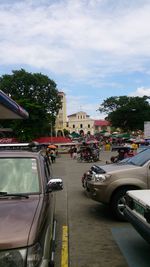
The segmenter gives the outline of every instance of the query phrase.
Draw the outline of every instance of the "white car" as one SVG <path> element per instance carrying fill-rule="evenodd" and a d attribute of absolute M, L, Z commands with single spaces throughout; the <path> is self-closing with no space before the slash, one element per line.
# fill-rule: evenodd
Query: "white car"
<path fill-rule="evenodd" d="M 125 206 L 124 214 L 126 218 L 133 226 L 142 237 L 149 243 L 150 243 L 150 190 L 135 190 L 131 191 L 128 191 L 126 194 L 126 208 Z"/>

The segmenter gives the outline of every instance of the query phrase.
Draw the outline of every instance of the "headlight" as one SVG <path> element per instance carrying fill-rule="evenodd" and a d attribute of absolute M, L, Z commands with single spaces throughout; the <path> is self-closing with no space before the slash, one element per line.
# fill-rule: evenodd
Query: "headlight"
<path fill-rule="evenodd" d="M 0 254 L 0 266 L 10 267 L 14 266 L 12 267 L 22 267 L 24 266 L 24 262 L 26 257 L 26 249 L 21 249 L 19 250 L 11 250 L 1 251 Z"/>
<path fill-rule="evenodd" d="M 94 174 L 94 178 L 93 176 L 95 182 L 103 182 L 107 179 L 110 178 L 111 175 L 105 174 L 106 175 L 102 174 Z"/>
<path fill-rule="evenodd" d="M 39 243 L 38 243 L 33 246 L 28 248 L 28 250 L 26 249 L 18 249 L 2 251 L 0 253 L 0 266 L 7 267 L 23 267 L 25 266 L 26 258 L 27 258 L 27 267 L 38 267 L 42 259 L 42 251 L 41 247 Z M 27 254 L 27 257 L 26 256 Z"/>
<path fill-rule="evenodd" d="M 27 257 L 27 267 L 38 267 L 42 259 L 42 251 L 41 247 L 39 243 L 38 243 L 33 246 L 28 248 Z"/>

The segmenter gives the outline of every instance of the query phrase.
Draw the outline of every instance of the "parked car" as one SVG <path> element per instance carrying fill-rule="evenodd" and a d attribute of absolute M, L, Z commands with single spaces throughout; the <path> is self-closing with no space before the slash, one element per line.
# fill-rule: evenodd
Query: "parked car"
<path fill-rule="evenodd" d="M 124 214 L 126 218 L 133 226 L 142 237 L 149 243 L 150 243 L 150 190 L 137 190 L 135 191 L 128 191 L 125 198 L 126 200 L 126 208 L 125 206 Z"/>
<path fill-rule="evenodd" d="M 125 202 L 125 193 L 129 190 L 145 189 L 150 188 L 150 148 L 147 148 L 134 156 L 123 160 L 117 163 L 103 165 L 93 165 L 88 171 L 83 174 L 82 180 L 82 184 L 85 189 L 89 192 L 89 196 L 94 200 L 105 204 L 109 204 L 113 215 L 120 220 L 125 220 L 124 214 Z"/>
<path fill-rule="evenodd" d="M 55 194 L 54 192 L 63 189 L 63 183 L 61 178 L 53 178 L 51 164 L 49 157 L 44 151 L 38 151 L 38 146 L 23 144 L 6 145 L 0 145 L 0 225 L 0 266 L 11 267 L 9 266 L 22 267 L 34 266 L 43 267 L 49 267 L 54 261 L 54 238 L 56 223 L 54 216 Z"/>

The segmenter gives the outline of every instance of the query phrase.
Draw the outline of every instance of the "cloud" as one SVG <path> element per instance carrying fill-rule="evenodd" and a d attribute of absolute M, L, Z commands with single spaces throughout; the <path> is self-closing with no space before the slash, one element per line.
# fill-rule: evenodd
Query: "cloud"
<path fill-rule="evenodd" d="M 150 96 L 150 89 L 149 88 L 139 87 L 141 88 L 137 88 L 137 90 L 131 93 L 130 92 L 130 96 L 140 96 L 138 97 L 146 96 Z"/>
<path fill-rule="evenodd" d="M 98 80 L 101 81 L 105 77 L 114 73 L 128 72 L 140 70 L 141 71 L 146 71 L 144 67 L 145 63 L 149 60 L 150 50 L 150 33 L 149 29 L 150 21 L 150 3 L 146 0 L 141 1 L 139 0 L 122 1 L 118 0 L 114 1 L 110 0 L 77 0 L 39 1 L 24 0 L 26 1 L 5 1 L 0 4 L 0 15 L 1 19 L 0 26 L 0 48 L 1 52 L 0 57 L 1 63 L 5 66 L 9 64 L 23 64 L 38 69 L 45 69 L 52 73 L 59 75 L 66 75 L 83 80 L 89 79 L 91 83 Z"/>
<path fill-rule="evenodd" d="M 80 95 L 82 96 L 80 96 L 66 95 L 67 109 L 67 115 L 70 115 L 77 112 L 82 111 L 86 112 L 92 119 L 103 119 L 107 116 L 106 115 L 101 113 L 98 111 L 97 111 L 99 107 L 99 103 L 89 103 L 88 97 Z M 68 112 L 69 110 L 69 114 Z"/>

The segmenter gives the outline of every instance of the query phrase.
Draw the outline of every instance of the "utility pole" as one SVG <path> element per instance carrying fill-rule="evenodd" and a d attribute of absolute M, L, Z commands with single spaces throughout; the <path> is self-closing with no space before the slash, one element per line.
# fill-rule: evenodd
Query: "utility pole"
<path fill-rule="evenodd" d="M 50 123 L 51 127 L 51 144 L 52 142 L 52 122 Z"/>

